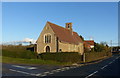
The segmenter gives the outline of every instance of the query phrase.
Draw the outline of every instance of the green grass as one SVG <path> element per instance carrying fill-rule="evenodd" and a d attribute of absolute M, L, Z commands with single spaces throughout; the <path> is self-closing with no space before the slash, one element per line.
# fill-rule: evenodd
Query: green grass
<path fill-rule="evenodd" d="M 59 62 L 47 60 L 35 59 L 25 59 L 19 58 L 7 57 L 3 56 L 2 59 L 2 63 L 6 63 L 15 64 L 28 64 L 35 65 L 33 64 L 38 65 L 54 65 L 63 66 L 70 65 L 73 64 L 69 62 L 65 62 L 63 63 L 64 62 Z"/>
<path fill-rule="evenodd" d="M 25 49 L 27 49 L 27 46 L 3 46 L 2 51 L 2 56 L 10 57 L 17 58 L 31 59 L 35 59 L 36 57 L 35 52 L 33 52 Z"/>

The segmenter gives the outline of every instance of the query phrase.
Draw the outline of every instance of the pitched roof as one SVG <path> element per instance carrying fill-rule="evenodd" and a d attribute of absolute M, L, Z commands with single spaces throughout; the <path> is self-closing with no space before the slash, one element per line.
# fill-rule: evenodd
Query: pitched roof
<path fill-rule="evenodd" d="M 84 43 L 84 47 L 89 48 L 90 48 L 90 44 L 89 44 L 85 42 Z"/>
<path fill-rule="evenodd" d="M 84 42 L 90 45 L 94 45 L 94 40 L 85 40 Z"/>
<path fill-rule="evenodd" d="M 77 33 L 66 28 L 64 28 L 55 24 L 51 23 L 52 22 L 47 22 L 49 25 L 53 30 L 56 35 L 60 41 L 74 44 L 80 44 L 78 43 L 83 42 L 82 40 Z"/>

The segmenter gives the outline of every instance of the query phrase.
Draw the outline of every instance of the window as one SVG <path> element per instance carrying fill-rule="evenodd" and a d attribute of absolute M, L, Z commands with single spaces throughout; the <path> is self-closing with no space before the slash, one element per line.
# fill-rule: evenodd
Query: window
<path fill-rule="evenodd" d="M 68 24 L 68 28 L 70 28 L 70 24 Z"/>
<path fill-rule="evenodd" d="M 59 49 L 60 52 L 62 52 L 62 49 Z"/>
<path fill-rule="evenodd" d="M 49 34 L 45 35 L 45 40 L 44 38 L 45 43 L 51 43 L 51 36 L 52 35 Z"/>

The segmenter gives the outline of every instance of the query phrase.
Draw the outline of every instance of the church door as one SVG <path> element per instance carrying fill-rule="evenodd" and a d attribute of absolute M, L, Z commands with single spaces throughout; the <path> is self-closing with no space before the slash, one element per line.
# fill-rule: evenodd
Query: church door
<path fill-rule="evenodd" d="M 46 52 L 50 52 L 50 47 L 48 45 L 46 48 Z"/>

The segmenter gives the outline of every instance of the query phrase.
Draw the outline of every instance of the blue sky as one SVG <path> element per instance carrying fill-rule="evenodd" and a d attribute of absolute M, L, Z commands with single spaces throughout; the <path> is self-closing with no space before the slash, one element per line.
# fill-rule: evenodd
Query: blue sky
<path fill-rule="evenodd" d="M 17 2 L 5 3 L 5 1 L 2 5 L 2 24 L 3 24 L 2 28 L 3 42 L 13 41 L 22 40 L 25 38 L 31 38 L 35 40 L 39 37 L 40 33 L 45 25 L 47 21 L 49 21 L 51 22 L 59 25 L 65 27 L 65 23 L 70 22 L 74 23 L 73 24 L 73 30 L 77 32 L 78 32 L 78 34 L 83 36 L 86 40 L 90 39 L 90 37 L 94 37 L 92 38 L 97 42 L 105 41 L 109 43 L 111 39 L 114 43 L 117 43 L 118 41 L 118 3 L 116 2 L 57 2 L 59 3 L 53 2 L 44 2 L 46 3 L 40 2 L 21 2 L 15 3 Z"/>

